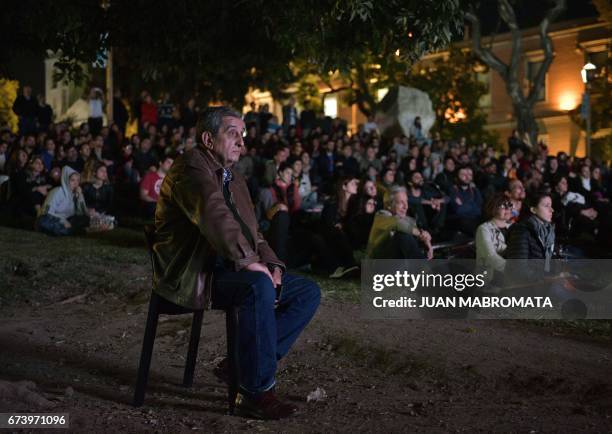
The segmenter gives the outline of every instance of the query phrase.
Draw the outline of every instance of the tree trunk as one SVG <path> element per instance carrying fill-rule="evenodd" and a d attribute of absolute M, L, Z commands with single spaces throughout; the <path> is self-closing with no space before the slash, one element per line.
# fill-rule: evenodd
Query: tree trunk
<path fill-rule="evenodd" d="M 519 133 L 522 140 L 526 131 L 530 141 L 529 145 L 533 147 L 537 142 L 537 137 L 539 129 L 532 108 L 528 105 L 524 103 L 517 105 L 513 105 L 515 118 L 517 123 L 517 129 Z"/>
<path fill-rule="evenodd" d="M 551 39 L 548 35 L 549 26 L 560 14 L 566 7 L 566 0 L 555 0 L 553 6 L 539 24 L 539 34 L 544 56 L 541 67 L 533 80 L 532 86 L 526 97 L 524 94 L 518 76 L 519 65 L 523 54 L 521 45 L 522 37 L 514 11 L 509 0 L 498 0 L 498 10 L 501 17 L 510 29 L 512 40 L 512 48 L 510 62 L 506 64 L 489 49 L 482 46 L 482 37 L 479 19 L 473 11 L 466 12 L 465 17 L 472 25 L 472 33 L 473 51 L 480 59 L 492 69 L 497 71 L 506 84 L 507 92 L 512 101 L 516 123 L 516 127 L 522 139 L 527 134 L 533 146 L 537 143 L 538 127 L 533 111 L 537 97 L 545 83 L 545 76 L 553 60 L 553 48 Z"/>

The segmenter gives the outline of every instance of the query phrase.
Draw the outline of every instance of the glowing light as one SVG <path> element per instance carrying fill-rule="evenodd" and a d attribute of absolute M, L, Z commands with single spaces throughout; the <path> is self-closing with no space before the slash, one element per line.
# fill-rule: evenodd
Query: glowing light
<path fill-rule="evenodd" d="M 413 37 L 413 33 L 411 32 L 409 32 L 408 35 L 409 38 L 412 38 Z"/>
<path fill-rule="evenodd" d="M 461 121 L 467 118 L 467 116 L 464 111 L 460 106 L 457 110 L 454 110 L 450 107 L 445 110 L 444 116 L 449 122 L 450 123 L 456 123 Z M 453 104 L 456 105 L 458 104 Z"/>
<path fill-rule="evenodd" d="M 329 96 L 325 98 L 324 107 L 324 112 L 326 116 L 331 116 L 329 117 L 333 118 L 337 117 L 338 105 L 338 101 L 336 96 Z"/>
<path fill-rule="evenodd" d="M 397 56 L 400 56 L 400 51 L 398 48 L 395 52 L 396 57 Z"/>
<path fill-rule="evenodd" d="M 378 101 L 381 101 L 388 92 L 388 88 L 382 88 L 377 90 L 377 97 Z"/>
<path fill-rule="evenodd" d="M 589 62 L 588 63 L 584 65 L 581 71 L 581 75 L 583 83 L 587 83 L 589 79 L 588 75 L 588 71 L 591 71 L 596 69 L 595 65 Z"/>
<path fill-rule="evenodd" d="M 576 94 L 572 93 L 565 93 L 560 96 L 559 101 L 559 108 L 564 111 L 567 111 L 572 110 L 577 106 L 578 102 L 578 97 Z"/>

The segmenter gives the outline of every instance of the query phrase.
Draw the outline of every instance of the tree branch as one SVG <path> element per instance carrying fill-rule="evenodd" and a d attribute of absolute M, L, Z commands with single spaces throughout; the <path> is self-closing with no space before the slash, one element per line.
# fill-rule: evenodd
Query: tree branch
<path fill-rule="evenodd" d="M 368 85 L 366 79 L 365 73 L 361 64 L 357 63 L 355 66 L 356 72 L 357 72 L 356 77 L 357 84 L 356 89 L 356 98 L 358 106 L 362 112 L 366 115 L 374 114 L 373 113 L 375 110 L 377 104 L 372 95 L 370 94 Z"/>
<path fill-rule="evenodd" d="M 544 59 L 535 78 L 527 99 L 528 104 L 533 105 L 537 98 L 539 91 L 544 84 L 545 77 L 554 57 L 552 40 L 548 34 L 549 26 L 566 8 L 566 0 L 555 0 L 555 6 L 549 10 L 539 25 L 539 34 L 544 54 Z"/>
<path fill-rule="evenodd" d="M 508 70 L 510 81 L 516 81 L 518 84 L 518 78 L 519 62 L 521 57 L 522 47 L 521 33 L 516 18 L 514 11 L 508 0 L 498 0 L 498 10 L 501 17 L 508 26 L 510 28 L 512 40 L 512 47 L 510 64 Z"/>
<path fill-rule="evenodd" d="M 508 66 L 501 61 L 491 50 L 483 47 L 482 44 L 482 37 L 479 19 L 473 11 L 469 11 L 464 14 L 465 19 L 469 21 L 472 25 L 472 44 L 474 53 L 485 63 L 491 68 L 497 71 L 506 82 L 508 75 Z"/>

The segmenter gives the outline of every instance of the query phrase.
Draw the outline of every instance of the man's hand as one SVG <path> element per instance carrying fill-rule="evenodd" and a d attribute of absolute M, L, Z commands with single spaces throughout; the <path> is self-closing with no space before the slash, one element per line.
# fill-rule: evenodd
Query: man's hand
<path fill-rule="evenodd" d="M 426 253 L 426 257 L 428 261 L 429 260 L 433 259 L 433 249 L 431 245 L 430 244 Z"/>
<path fill-rule="evenodd" d="M 265 274 L 269 277 L 273 284 L 276 284 L 274 283 L 274 279 L 267 266 L 263 264 L 258 262 L 254 262 L 243 268 L 246 270 L 256 272 L 261 272 Z"/>
<path fill-rule="evenodd" d="M 597 215 L 597 211 L 592 208 L 588 208 L 581 211 L 581 214 L 586 217 L 592 220 L 596 219 L 598 214 Z"/>
<path fill-rule="evenodd" d="M 274 287 L 281 285 L 282 279 L 282 272 L 280 267 L 275 267 L 273 271 L 272 276 L 273 284 L 276 286 Z"/>
<path fill-rule="evenodd" d="M 428 244 L 431 242 L 431 236 L 429 233 L 429 232 L 422 230 L 420 233 L 419 238 L 423 243 Z"/>

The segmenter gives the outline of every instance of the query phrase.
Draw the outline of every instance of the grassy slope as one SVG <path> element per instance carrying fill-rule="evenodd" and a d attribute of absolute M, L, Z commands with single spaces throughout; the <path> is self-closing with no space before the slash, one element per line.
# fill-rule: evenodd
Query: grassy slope
<path fill-rule="evenodd" d="M 99 292 L 132 298 L 137 294 L 139 300 L 144 301 L 146 292 L 150 287 L 150 267 L 144 244 L 144 238 L 141 230 L 120 228 L 104 233 L 91 234 L 85 237 L 71 237 L 65 238 L 51 237 L 35 232 L 0 227 L 0 306 L 24 302 L 47 304 L 85 293 Z M 612 337 L 612 321 L 593 320 L 581 321 L 529 321 L 533 325 L 549 328 L 555 332 L 594 336 L 607 340 Z M 360 285 L 358 280 L 336 280 L 318 276 L 311 276 L 320 284 L 325 298 L 358 303 L 359 299 Z"/>

